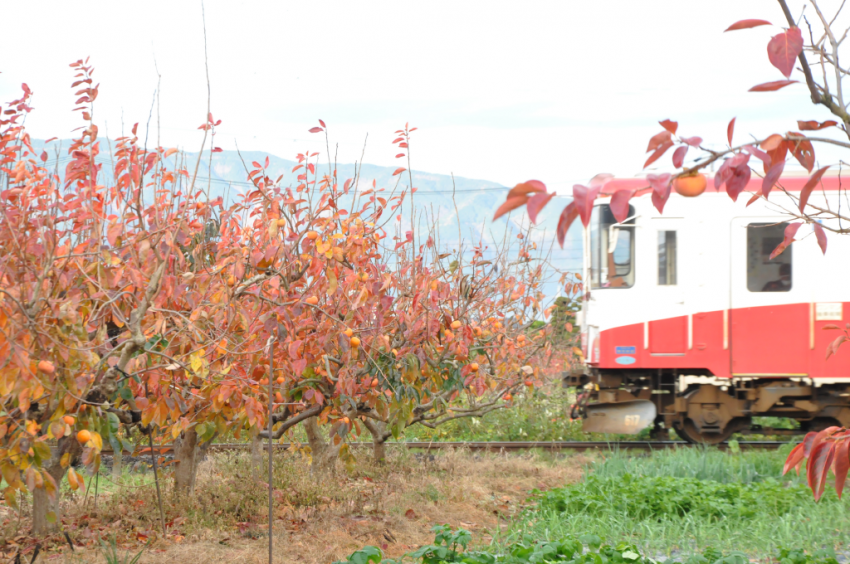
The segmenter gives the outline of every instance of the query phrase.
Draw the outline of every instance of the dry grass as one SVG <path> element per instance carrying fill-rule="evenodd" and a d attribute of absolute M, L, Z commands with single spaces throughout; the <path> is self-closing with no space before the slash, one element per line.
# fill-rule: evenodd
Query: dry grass
<path fill-rule="evenodd" d="M 275 512 L 275 562 L 327 563 L 344 557 L 367 544 L 381 546 L 387 555 L 396 557 L 432 540 L 431 526 L 445 523 L 473 531 L 475 542 L 488 542 L 521 509 L 530 489 L 544 489 L 579 480 L 585 460 L 580 456 L 553 460 L 535 455 L 484 455 L 465 452 L 446 452 L 434 457 L 393 451 L 389 461 L 380 467 L 363 462 L 349 474 L 339 467 L 335 476 L 320 478 L 310 474 L 308 463 L 298 455 L 276 455 L 274 480 Z M 247 456 L 239 454 L 218 454 L 207 460 L 199 470 L 197 490 L 193 499 L 176 499 L 166 487 L 166 520 L 170 523 L 167 536 L 162 539 L 153 484 L 149 481 L 133 487 L 107 487 L 100 492 L 97 512 L 90 497 L 84 505 L 80 495 L 68 501 L 63 518 L 64 527 L 78 546 L 73 556 L 59 536 L 52 538 L 50 560 L 56 562 L 103 562 L 95 540 L 115 535 L 119 546 L 138 551 L 147 538 L 153 543 L 141 561 L 149 564 L 179 562 L 189 564 L 206 562 L 251 563 L 267 562 L 267 486 L 251 479 Z M 9 518 L 0 532 L 6 534 L 6 554 L 15 543 L 32 546 L 35 540 L 20 536 L 15 541 L 11 525 L 26 531 L 26 517 L 19 523 Z M 364 451 L 358 458 L 369 458 Z"/>

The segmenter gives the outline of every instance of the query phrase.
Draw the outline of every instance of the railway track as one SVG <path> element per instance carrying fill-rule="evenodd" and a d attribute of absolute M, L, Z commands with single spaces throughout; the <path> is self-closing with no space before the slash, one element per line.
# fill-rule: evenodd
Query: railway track
<path fill-rule="evenodd" d="M 544 442 L 526 441 L 481 441 L 477 442 L 387 442 L 386 447 L 405 447 L 411 450 L 431 451 L 453 449 L 464 449 L 472 451 L 488 451 L 492 452 L 529 450 L 536 449 L 547 451 L 571 451 L 582 452 L 590 450 L 641 450 L 646 451 L 695 446 L 683 441 L 548 441 Z M 773 450 L 785 445 L 788 441 L 741 441 L 736 444 L 742 450 Z M 218 443 L 210 446 L 210 451 L 232 451 L 249 449 L 251 445 L 244 443 Z M 349 444 L 353 448 L 371 448 L 372 442 L 354 442 Z M 273 443 L 275 450 L 286 450 L 292 447 L 292 443 Z M 159 452 L 166 453 L 172 450 L 172 445 L 163 445 L 155 448 Z M 729 445 L 725 443 L 716 446 L 722 450 L 728 449 Z M 263 448 L 268 450 L 268 444 L 263 442 Z M 150 452 L 146 447 L 143 452 Z M 109 449 L 102 452 L 109 454 Z"/>

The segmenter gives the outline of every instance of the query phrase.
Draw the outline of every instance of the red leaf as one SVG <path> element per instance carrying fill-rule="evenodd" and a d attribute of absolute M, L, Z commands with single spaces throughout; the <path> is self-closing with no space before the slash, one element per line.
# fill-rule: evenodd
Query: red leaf
<path fill-rule="evenodd" d="M 404 153 L 400 153 L 396 155 L 395 158 L 401 158 L 405 156 L 405 154 Z"/>
<path fill-rule="evenodd" d="M 326 125 L 324 121 L 320 119 L 318 120 L 320 124 L 323 128 L 326 128 Z"/>
<path fill-rule="evenodd" d="M 799 82 L 795 80 L 779 80 L 781 81 L 776 81 L 764 83 L 755 86 L 748 90 L 751 92 L 758 92 L 775 91 L 785 87 L 791 84 Z"/>
<path fill-rule="evenodd" d="M 821 249 L 823 254 L 825 255 L 827 248 L 827 238 L 824 230 L 820 223 L 814 223 L 813 226 L 817 241 Z"/>
<path fill-rule="evenodd" d="M 771 23 L 765 20 L 757 19 L 745 19 L 734 23 L 728 28 L 723 32 L 752 28 L 765 25 L 772 25 Z"/>
<path fill-rule="evenodd" d="M 322 132 L 323 130 L 323 128 L 319 127 L 314 127 L 309 130 L 310 133 L 315 133 Z"/>
<path fill-rule="evenodd" d="M 773 164 L 766 174 L 762 182 L 762 186 L 761 191 L 765 198 L 768 198 L 770 191 L 779 179 L 784 170 L 785 162 L 786 161 L 782 160 L 774 164 Z"/>
<path fill-rule="evenodd" d="M 746 145 L 743 149 L 748 153 L 758 158 L 763 162 L 769 165 L 771 163 L 771 159 L 769 155 L 765 152 L 751 145 Z"/>
<path fill-rule="evenodd" d="M 574 185 L 573 190 L 574 202 L 582 222 L 585 228 L 589 225 L 593 203 L 600 191 L 600 187 L 590 188 L 580 185 Z"/>
<path fill-rule="evenodd" d="M 819 500 L 823 493 L 825 485 L 827 473 L 832 463 L 835 451 L 835 443 L 831 441 L 823 441 L 814 447 L 808 461 L 807 468 L 807 476 L 809 485 L 813 492 L 816 501 Z"/>
<path fill-rule="evenodd" d="M 658 209 L 659 213 L 663 213 L 663 208 L 669 198 L 672 188 L 671 175 L 666 173 L 661 175 L 657 175 L 651 174 L 647 175 L 647 179 L 653 190 L 651 197 L 653 205 Z"/>
<path fill-rule="evenodd" d="M 810 432 L 805 435 L 803 442 L 804 446 L 804 457 L 808 457 L 810 454 L 815 441 L 818 437 L 820 433 L 818 432 Z"/>
<path fill-rule="evenodd" d="M 677 148 L 674 152 L 672 159 L 673 165 L 675 168 L 679 168 L 683 166 L 684 159 L 688 150 L 688 145 L 684 145 Z"/>
<path fill-rule="evenodd" d="M 562 210 L 557 227 L 557 236 L 560 247 L 563 248 L 566 235 L 569 228 L 574 221 L 578 216 L 578 211 L 575 205 L 575 202 L 571 202 Z"/>
<path fill-rule="evenodd" d="M 848 472 L 850 469 L 850 436 L 845 435 L 841 440 L 836 450 L 833 469 L 835 477 L 835 488 L 840 500 L 843 491 Z"/>
<path fill-rule="evenodd" d="M 771 260 L 782 253 L 794 240 L 795 235 L 802 223 L 796 222 L 797 223 L 792 223 L 787 226 L 784 232 L 784 239 L 773 251 L 770 256 Z"/>
<path fill-rule="evenodd" d="M 526 195 L 520 196 L 508 197 L 506 201 L 498 208 L 494 215 L 493 220 L 497 219 L 501 216 L 525 204 L 529 200 Z"/>
<path fill-rule="evenodd" d="M 589 182 L 589 187 L 593 188 L 597 187 L 602 188 L 609 182 L 614 178 L 614 175 L 609 173 L 599 173 L 592 178 Z"/>
<path fill-rule="evenodd" d="M 802 442 L 795 446 L 789 454 L 784 465 L 782 475 L 784 476 L 790 469 L 797 467 L 804 458 L 804 450 L 805 446 Z"/>
<path fill-rule="evenodd" d="M 678 127 L 678 123 L 674 121 L 668 119 L 658 122 L 668 131 L 672 134 L 676 134 L 677 129 Z"/>
<path fill-rule="evenodd" d="M 778 134 L 772 134 L 764 140 L 760 145 L 760 148 L 768 152 L 770 152 L 780 147 L 784 140 L 784 137 Z"/>
<path fill-rule="evenodd" d="M 265 162 L 264 168 L 268 168 L 269 166 L 270 161 L 268 156 L 267 155 L 264 162 Z"/>
<path fill-rule="evenodd" d="M 811 172 L 814 166 L 815 159 L 814 154 L 814 149 L 812 144 L 809 140 L 804 138 L 805 139 L 797 139 L 789 140 L 787 143 L 792 153 L 801 165 L 809 172 Z M 794 135 L 804 137 L 799 132 L 788 132 L 789 136 Z"/>
<path fill-rule="evenodd" d="M 718 188 L 724 183 L 726 184 L 726 192 L 735 202 L 739 194 L 743 191 L 750 179 L 751 173 L 748 163 L 750 155 L 746 154 L 740 153 L 725 161 L 715 176 L 715 187 Z"/>
<path fill-rule="evenodd" d="M 664 143 L 671 140 L 671 136 L 670 132 L 666 131 L 662 131 L 651 138 L 648 145 L 646 152 L 649 152 L 654 150 Z"/>
<path fill-rule="evenodd" d="M 406 168 L 400 167 L 401 168 L 397 168 L 393 173 L 392 176 L 395 176 L 402 173 L 402 172 L 406 171 Z"/>
<path fill-rule="evenodd" d="M 747 202 L 746 207 L 748 207 L 755 202 L 761 197 L 761 193 L 757 192 L 750 197 L 750 198 Z"/>
<path fill-rule="evenodd" d="M 828 127 L 837 126 L 837 122 L 833 120 L 829 120 L 821 123 L 814 120 L 805 121 L 797 120 L 798 127 L 801 131 L 804 130 L 819 130 Z"/>
<path fill-rule="evenodd" d="M 693 137 L 692 137 L 681 139 L 682 142 L 692 147 L 699 147 L 703 140 L 701 137 L 695 136 Z"/>
<path fill-rule="evenodd" d="M 729 145 L 731 146 L 733 137 L 734 129 L 736 118 L 733 117 L 727 126 L 727 136 Z"/>
<path fill-rule="evenodd" d="M 839 348 L 844 342 L 848 340 L 848 338 L 846 335 L 842 335 L 834 340 L 827 348 L 827 352 L 826 359 L 828 360 L 831 355 L 836 354 Z"/>
<path fill-rule="evenodd" d="M 556 194 L 555 192 L 551 193 L 538 193 L 528 199 L 527 204 L 527 211 L 531 222 L 537 224 L 537 215 L 548 203 Z"/>
<path fill-rule="evenodd" d="M 629 206 L 628 202 L 634 195 L 636 191 L 622 190 L 618 190 L 611 198 L 610 205 L 610 209 L 615 218 L 618 223 L 621 223 L 628 218 Z"/>
<path fill-rule="evenodd" d="M 530 180 L 523 183 L 519 183 L 509 191 L 507 198 L 526 195 L 533 193 L 546 192 L 546 185 L 537 180 Z"/>
<path fill-rule="evenodd" d="M 646 161 L 643 168 L 645 168 L 660 158 L 669 148 L 673 146 L 672 140 L 668 140 L 661 144 L 650 157 Z"/>
<path fill-rule="evenodd" d="M 214 147 L 212 150 L 213 153 L 223 152 L 223 149 L 219 147 Z"/>
<path fill-rule="evenodd" d="M 123 223 L 114 223 L 109 226 L 107 230 L 107 238 L 110 245 L 114 247 L 118 238 L 123 234 L 124 228 Z"/>
<path fill-rule="evenodd" d="M 799 208 L 801 212 L 803 212 L 811 193 L 816 185 L 819 183 L 821 178 L 829 167 L 829 165 L 820 169 L 813 174 L 811 176 L 802 189 L 799 198 Z"/>
<path fill-rule="evenodd" d="M 769 60 L 786 78 L 790 76 L 794 68 L 795 61 L 801 52 L 803 47 L 802 31 L 796 27 L 792 27 L 785 32 L 777 35 L 772 38 L 768 44 L 767 48 Z"/>

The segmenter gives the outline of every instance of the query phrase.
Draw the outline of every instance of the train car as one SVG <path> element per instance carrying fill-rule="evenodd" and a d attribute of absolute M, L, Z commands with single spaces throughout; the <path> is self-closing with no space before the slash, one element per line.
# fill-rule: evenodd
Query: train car
<path fill-rule="evenodd" d="M 836 425 L 850 426 L 850 344 L 827 360 L 827 345 L 842 333 L 823 327 L 850 323 L 850 235 L 828 233 L 828 253 L 822 254 L 810 224 L 800 227 L 795 242 L 773 259 L 770 255 L 783 240 L 785 228 L 798 208 L 798 196 L 808 177 L 792 177 L 780 181 L 790 194 L 774 189 L 767 202 L 762 198 L 748 205 L 752 195 L 761 189 L 761 179 L 754 178 L 734 203 L 725 192 L 714 191 L 711 177 L 706 191 L 695 198 L 672 194 L 661 215 L 653 205 L 645 179 L 613 180 L 602 191 L 635 190 L 626 221 L 617 223 L 605 198 L 596 200 L 589 228 L 584 233 L 584 295 L 580 320 L 584 364 L 565 375 L 565 384 L 581 389 L 572 415 L 583 418 L 585 431 L 634 434 L 652 425 L 652 435 L 662 438 L 672 429 L 685 440 L 712 444 L 722 442 L 737 432 L 763 432 L 752 424 L 754 416 L 775 416 L 799 420 L 801 432 Z M 808 201 L 815 206 L 850 214 L 849 180 L 827 175 Z"/>

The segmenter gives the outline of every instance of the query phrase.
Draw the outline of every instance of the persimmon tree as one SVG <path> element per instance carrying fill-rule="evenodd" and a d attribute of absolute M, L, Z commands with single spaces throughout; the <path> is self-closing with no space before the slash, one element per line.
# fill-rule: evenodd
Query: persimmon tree
<path fill-rule="evenodd" d="M 401 203 L 413 194 L 411 172 L 407 189 L 361 188 L 359 178 L 338 182 L 334 163 L 320 166 L 318 153 L 301 153 L 290 184 L 268 177 L 268 161 L 246 163 L 246 174 L 254 188 L 233 202 L 213 199 L 196 182 L 201 156 L 221 150 L 210 143 L 220 122 L 206 115 L 202 148 L 193 171 L 174 149 L 148 148 L 149 132 L 137 129 L 113 142 L 101 139 L 94 118 L 99 89 L 87 60 L 72 64 L 82 131 L 67 150 L 71 159 L 62 177 L 33 146 L 23 125 L 32 93 L 25 84 L 20 98 L 5 105 L 0 122 L 0 466 L 5 484 L 4 499 L 13 506 L 22 492 L 33 492 L 33 531 L 43 534 L 59 516 L 57 491 L 64 478 L 74 490 L 85 484 L 75 465 L 82 462 L 96 472 L 105 442 L 117 453 L 129 447 L 128 432 L 135 429 L 160 443 L 175 441 L 174 491 L 187 495 L 193 490 L 199 450 L 217 436 L 232 432 L 267 438 L 270 417 L 276 437 L 303 423 L 319 466 L 326 466 L 338 454 L 350 460 L 344 438 L 365 428 L 374 433 L 376 448 L 411 424 L 437 425 L 457 417 L 478 416 L 510 404 L 511 393 L 520 385 L 535 385 L 547 360 L 546 332 L 529 331 L 529 322 L 542 310 L 540 288 L 545 270 L 524 242 L 516 257 L 485 261 L 481 244 L 465 262 L 463 252 L 439 253 L 432 234 L 417 245 L 412 232 L 399 233 Z M 404 127 L 395 143 L 408 150 L 411 129 Z M 329 428 L 334 448 L 326 448 L 320 426 Z M 324 122 L 312 131 L 327 132 Z"/>
<path fill-rule="evenodd" d="M 784 76 L 778 80 L 752 86 L 751 92 L 772 92 L 800 83 L 792 75 L 802 79 L 813 104 L 826 108 L 837 120 L 797 120 L 797 130 L 772 134 L 762 139 L 736 143 L 734 137 L 736 119 L 732 118 L 727 127 L 726 149 L 713 149 L 704 145 L 702 136 L 682 136 L 677 122 L 667 119 L 659 122 L 663 129 L 649 140 L 644 168 L 654 164 L 672 149 L 672 172 L 646 175 L 646 189 L 605 191 L 612 175 L 598 175 L 586 186 L 573 186 L 573 200 L 560 214 L 557 233 L 561 246 L 572 222 L 578 217 L 587 228 L 594 200 L 599 197 L 610 197 L 610 209 L 618 222 L 627 219 L 629 200 L 637 194 L 650 193 L 653 204 L 661 214 L 673 188 L 681 189 L 694 184 L 701 190 L 707 181 L 702 171 L 716 163 L 721 163 L 713 178 L 714 187 L 725 191 L 734 202 L 743 194 L 753 174 L 762 177 L 760 190 L 747 194 L 747 206 L 761 199 L 769 200 L 772 191 L 781 191 L 796 207 L 783 209 L 789 220 L 783 240 L 772 253 L 771 258 L 783 252 L 794 241 L 802 224 L 810 224 L 823 254 L 827 251 L 828 233 L 842 235 L 850 233 L 850 218 L 845 211 L 811 199 L 831 164 L 815 170 L 815 147 L 821 144 L 850 150 L 850 142 L 812 132 L 837 129 L 850 140 L 850 118 L 844 80 L 850 73 L 839 60 L 850 29 L 838 28 L 843 3 L 832 13 L 825 12 L 817 0 L 807 0 L 801 8 L 810 4 L 812 16 L 802 15 L 796 18 L 785 0 L 777 0 L 784 23 L 767 44 L 768 61 Z M 785 469 L 798 468 L 808 457 L 807 472 L 809 484 L 816 498 L 822 495 L 829 470 L 836 476 L 835 486 L 840 497 L 850 466 L 850 429 L 832 427 L 817 433 L 809 433 L 788 457 Z M 539 181 L 530 181 L 514 187 L 495 216 L 525 205 L 532 220 L 553 196 Z M 782 176 L 788 158 L 794 158 L 811 175 L 799 193 L 788 191 L 783 185 Z M 842 332 L 826 349 L 827 358 L 838 352 L 840 346 L 850 339 L 850 327 L 832 325 L 824 328 Z M 727 32 L 772 25 L 768 20 L 747 19 L 732 23 Z M 689 153 L 698 153 L 689 166 L 684 163 Z M 838 198 L 846 197 L 845 188 L 840 187 Z"/>

